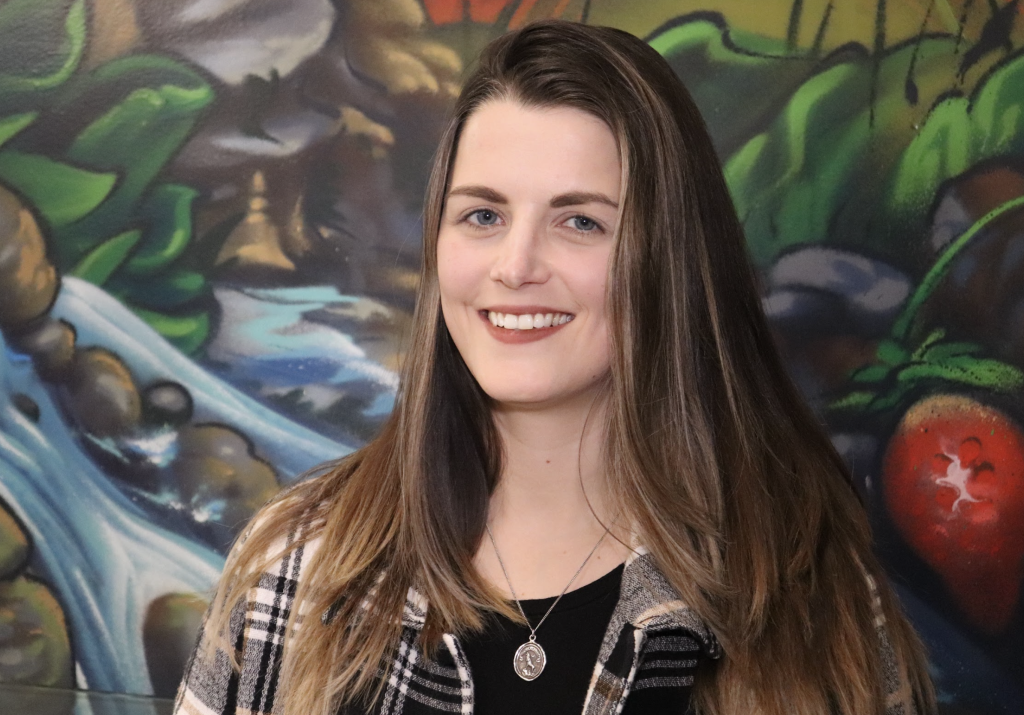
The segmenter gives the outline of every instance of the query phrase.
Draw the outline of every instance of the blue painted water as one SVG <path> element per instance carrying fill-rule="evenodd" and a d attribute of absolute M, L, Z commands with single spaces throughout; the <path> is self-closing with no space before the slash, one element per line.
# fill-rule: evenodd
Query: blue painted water
<path fill-rule="evenodd" d="M 155 597 L 174 592 L 209 593 L 222 567 L 223 555 L 198 540 L 184 535 L 158 513 L 145 495 L 117 482 L 96 465 L 65 420 L 50 388 L 39 380 L 27 358 L 9 348 L 0 337 L 0 494 L 29 529 L 34 545 L 32 568 L 51 586 L 65 609 L 76 658 L 79 686 L 114 692 L 151 694 L 142 641 L 142 626 L 147 606 Z M 275 466 L 286 484 L 316 464 L 348 454 L 354 446 L 320 435 L 256 401 L 180 353 L 112 297 L 88 283 L 67 277 L 52 314 L 75 325 L 79 346 L 102 346 L 123 358 L 140 386 L 155 380 L 173 380 L 187 387 L 195 402 L 195 421 L 233 425 L 252 440 L 257 454 Z M 19 392 L 38 404 L 41 416 L 36 424 L 17 409 L 11 399 Z M 375 372 L 365 359 L 365 380 L 387 386 L 387 371 Z M 345 355 L 349 368 L 360 367 L 358 350 L 353 344 Z M 285 326 L 295 306 L 278 309 L 276 327 Z M 324 344 L 324 352 L 335 349 L 345 336 Z M 315 344 L 300 345 L 307 357 L 315 353 Z M 248 334 L 257 344 L 263 332 L 253 330 Z"/>
<path fill-rule="evenodd" d="M 394 320 L 394 310 L 367 298 L 342 295 L 333 286 L 315 286 L 272 288 L 242 288 L 219 286 L 214 291 L 222 313 L 217 333 L 205 349 L 206 364 L 229 382 L 288 411 L 290 415 L 321 426 L 321 430 L 356 428 L 373 432 L 393 408 L 399 375 L 368 356 L 363 344 L 370 342 L 394 355 L 399 339 L 392 327 L 385 327 Z M 362 342 L 354 334 L 363 334 Z"/>

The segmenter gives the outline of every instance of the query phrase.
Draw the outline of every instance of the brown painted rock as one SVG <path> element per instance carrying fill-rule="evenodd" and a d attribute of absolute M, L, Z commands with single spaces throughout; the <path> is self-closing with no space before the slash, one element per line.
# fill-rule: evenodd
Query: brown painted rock
<path fill-rule="evenodd" d="M 20 577 L 11 581 L 0 582 L 0 683 L 8 683 L 69 688 L 74 686 L 73 660 L 64 613 L 60 605 L 45 585 L 25 577 Z"/>
<path fill-rule="evenodd" d="M 0 499 L 0 580 L 9 579 L 20 572 L 28 558 L 30 547 L 28 536 L 20 524 L 8 510 L 6 504 Z"/>
<path fill-rule="evenodd" d="M 76 333 L 72 325 L 62 320 L 47 318 L 28 332 L 17 336 L 13 341 L 16 348 L 32 357 L 34 366 L 41 377 L 49 382 L 61 382 L 69 376 L 75 354 Z"/>
<path fill-rule="evenodd" d="M 195 645 L 198 632 L 209 603 L 194 594 L 171 593 L 157 598 L 148 607 L 143 628 L 143 641 L 148 670 L 155 696 L 171 698 L 175 696 L 178 685 L 182 679 L 187 662 Z"/>
<path fill-rule="evenodd" d="M 191 418 L 194 406 L 191 395 L 187 389 L 181 384 L 169 381 L 163 381 L 147 386 L 142 395 L 143 417 L 147 424 L 154 425 L 169 425 L 176 426 L 186 424 Z"/>
<path fill-rule="evenodd" d="M 223 425 L 185 425 L 179 432 L 179 452 L 171 466 L 183 497 L 195 507 L 200 507 L 205 503 L 224 501 L 226 505 L 219 520 L 230 527 L 239 528 L 265 503 L 276 493 L 279 488 L 275 472 L 268 463 L 254 455 L 252 445 L 246 437 L 233 429 Z"/>
<path fill-rule="evenodd" d="M 55 269 L 46 256 L 45 244 L 38 224 L 31 213 L 17 197 L 4 187 L 0 186 L 0 329 L 16 332 L 47 312 L 57 294 L 59 282 Z"/>
<path fill-rule="evenodd" d="M 65 406 L 73 416 L 82 430 L 97 437 L 114 437 L 131 435 L 138 427 L 141 420 L 142 407 L 140 395 L 129 370 L 120 358 L 101 347 L 76 350 L 65 398 Z"/>

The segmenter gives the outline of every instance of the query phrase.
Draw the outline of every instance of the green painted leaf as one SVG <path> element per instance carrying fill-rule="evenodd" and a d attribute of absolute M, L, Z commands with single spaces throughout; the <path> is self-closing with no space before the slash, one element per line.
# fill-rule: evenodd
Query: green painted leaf
<path fill-rule="evenodd" d="M 942 382 L 945 386 L 955 385 L 981 388 L 1003 392 L 1011 392 L 1024 387 L 1024 374 L 1017 368 L 996 360 L 960 355 L 938 362 L 912 364 L 901 369 L 897 375 L 897 381 L 906 384 L 925 380 Z"/>
<path fill-rule="evenodd" d="M 137 275 L 149 275 L 161 270 L 182 254 L 192 237 L 192 203 L 198 193 L 190 187 L 173 184 L 165 184 L 156 187 L 141 207 L 139 217 L 147 226 L 144 243 L 125 267 L 127 272 Z"/>
<path fill-rule="evenodd" d="M 860 383 L 879 382 L 888 377 L 892 369 L 890 365 L 869 365 L 854 372 L 851 378 L 854 382 Z"/>
<path fill-rule="evenodd" d="M 34 122 L 38 116 L 38 112 L 28 112 L 0 118 L 0 147 Z"/>
<path fill-rule="evenodd" d="M 184 315 L 171 315 L 134 306 L 130 306 L 133 311 L 165 338 L 183 352 L 189 354 L 198 349 L 208 337 L 210 328 L 210 320 L 208 312 L 202 312 Z"/>
<path fill-rule="evenodd" d="M 1019 157 L 1024 151 L 1024 52 L 996 68 L 970 97 L 947 97 L 935 106 L 903 153 L 883 194 L 885 198 L 884 212 L 903 232 L 911 231 L 913 235 L 921 235 L 927 228 L 928 211 L 940 186 L 950 178 L 957 176 L 981 162 L 998 157 Z"/>
<path fill-rule="evenodd" d="M 127 295 L 131 303 L 145 309 L 163 311 L 183 306 L 208 293 L 210 289 L 204 275 L 193 271 L 176 270 L 142 284 L 135 282 L 125 283 L 127 276 L 118 276 L 118 292 Z"/>
<path fill-rule="evenodd" d="M 752 138 L 725 163 L 726 175 L 756 263 L 767 266 L 779 252 L 797 245 L 822 242 L 830 235 L 835 214 L 844 199 L 848 199 L 856 189 L 855 182 L 861 172 L 870 135 L 865 104 L 870 77 L 859 64 L 848 63 L 835 66 L 810 78 L 796 90 L 767 133 Z"/>
<path fill-rule="evenodd" d="M 855 250 L 864 250 L 899 265 L 906 260 L 905 243 L 927 234 L 930 211 L 943 183 L 986 161 L 1024 155 L 1024 52 L 1020 51 L 994 68 L 969 97 L 948 96 L 957 76 L 960 56 L 951 37 L 926 37 L 919 43 L 893 47 L 880 62 L 877 85 L 872 83 L 873 59 L 863 54 L 832 58 L 793 92 L 776 116 L 768 118 L 766 130 L 750 137 L 726 158 L 726 175 L 756 263 L 767 267 L 780 252 L 800 245 L 829 243 Z M 913 106 L 904 91 L 912 62 L 920 97 L 942 99 Z"/>
<path fill-rule="evenodd" d="M 111 106 L 119 103 L 137 89 L 170 86 L 196 90 L 210 87 L 201 75 L 184 63 L 166 56 L 146 54 L 134 54 L 112 59 L 85 73 L 79 73 L 62 87 L 55 100 L 55 111 L 65 112 L 71 107 L 97 95 L 108 97 Z"/>
<path fill-rule="evenodd" d="M 729 156 L 772 121 L 783 103 L 814 71 L 817 61 L 813 56 L 794 56 L 783 41 L 729 29 L 721 19 L 705 15 L 671 27 L 649 39 L 649 44 L 662 55 L 685 84 L 701 111 L 720 155 Z"/>
<path fill-rule="evenodd" d="M 947 343 L 941 343 L 928 348 L 921 353 L 915 360 L 925 362 L 941 362 L 952 357 L 974 355 L 982 351 L 982 346 L 975 343 L 961 342 L 951 342 Z"/>
<path fill-rule="evenodd" d="M 908 361 L 910 356 L 903 346 L 897 342 L 892 340 L 883 340 L 879 342 L 877 349 L 877 356 L 882 362 L 889 366 L 896 366 Z"/>
<path fill-rule="evenodd" d="M 910 357 L 911 360 L 920 360 L 931 347 L 943 339 L 947 331 L 943 328 L 937 328 L 927 335 L 913 352 Z"/>
<path fill-rule="evenodd" d="M 36 92 L 54 88 L 67 81 L 80 63 L 85 45 L 87 22 L 85 0 L 10 0 L 0 4 L 0 102 L 14 94 Z"/>
<path fill-rule="evenodd" d="M 907 398 L 912 385 L 898 384 L 881 393 L 862 391 L 857 391 L 849 393 L 843 397 L 834 401 L 827 408 L 832 411 L 857 413 L 863 415 L 883 413 L 893 410 Z"/>
<path fill-rule="evenodd" d="M 136 229 L 112 238 L 102 243 L 90 252 L 72 269 L 68 273 L 97 285 L 104 285 L 110 276 L 121 266 L 142 235 L 141 231 Z"/>
<path fill-rule="evenodd" d="M 76 138 L 69 151 L 71 157 L 84 163 L 139 170 L 143 167 L 154 173 L 171 155 L 172 150 L 181 144 L 181 130 L 192 126 L 197 114 L 209 104 L 213 96 L 209 86 L 189 87 L 166 84 L 156 88 L 144 87 L 135 90 L 121 102 L 95 121 Z M 170 139 L 163 134 L 168 129 L 176 133 Z"/>
<path fill-rule="evenodd" d="M 155 88 L 138 88 L 116 106 L 95 121 L 76 138 L 68 152 L 69 157 L 77 163 L 121 174 L 122 180 L 111 197 L 99 210 L 68 230 L 69 240 L 87 243 L 123 229 L 124 224 L 133 214 L 143 194 L 192 131 L 199 113 L 213 99 L 211 89 L 205 84 L 200 87 L 165 85 Z"/>
<path fill-rule="evenodd" d="M 756 264 L 769 266 L 781 252 L 800 245 L 829 243 L 853 250 L 866 249 L 886 260 L 903 261 L 908 233 L 878 210 L 891 190 L 889 181 L 915 133 L 914 118 L 927 112 L 926 105 L 912 106 L 904 93 L 912 62 L 922 97 L 936 97 L 947 89 L 958 68 L 954 37 L 925 37 L 919 44 L 898 46 L 886 53 L 878 67 L 877 83 L 873 81 L 875 66 L 872 56 L 852 51 L 829 58 L 788 99 L 762 132 L 750 137 L 725 161 L 726 174 Z"/>
<path fill-rule="evenodd" d="M 899 385 L 893 389 L 891 389 L 885 393 L 877 396 L 870 406 L 869 411 L 875 413 L 885 413 L 891 411 L 905 401 L 913 385 L 909 384 Z"/>
<path fill-rule="evenodd" d="M 41 156 L 8 150 L 0 153 L 0 180 L 15 188 L 24 195 L 51 227 L 60 228 L 80 219 L 94 211 L 111 193 L 118 178 L 113 174 L 88 171 Z"/>
<path fill-rule="evenodd" d="M 861 410 L 871 404 L 875 397 L 875 393 L 871 391 L 855 391 L 847 394 L 841 398 L 832 402 L 828 407 L 833 410 Z"/>

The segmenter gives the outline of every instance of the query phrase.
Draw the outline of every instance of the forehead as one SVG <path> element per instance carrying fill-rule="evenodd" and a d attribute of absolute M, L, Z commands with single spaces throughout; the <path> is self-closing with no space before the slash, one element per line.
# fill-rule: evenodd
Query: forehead
<path fill-rule="evenodd" d="M 504 191 L 513 188 L 533 188 L 537 193 L 582 190 L 599 191 L 618 199 L 621 168 L 616 140 L 608 126 L 600 119 L 581 110 L 567 107 L 527 107 L 513 100 L 502 99 L 486 102 L 469 116 L 458 141 L 450 185 L 481 184 Z"/>

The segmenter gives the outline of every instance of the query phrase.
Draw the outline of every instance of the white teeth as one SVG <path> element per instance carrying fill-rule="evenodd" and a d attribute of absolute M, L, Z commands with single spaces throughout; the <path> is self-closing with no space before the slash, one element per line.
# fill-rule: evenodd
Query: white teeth
<path fill-rule="evenodd" d="M 563 313 L 531 314 L 517 315 L 488 311 L 488 320 L 497 327 L 513 330 L 528 330 L 536 328 L 543 328 L 561 325 L 571 321 L 575 316 Z"/>

